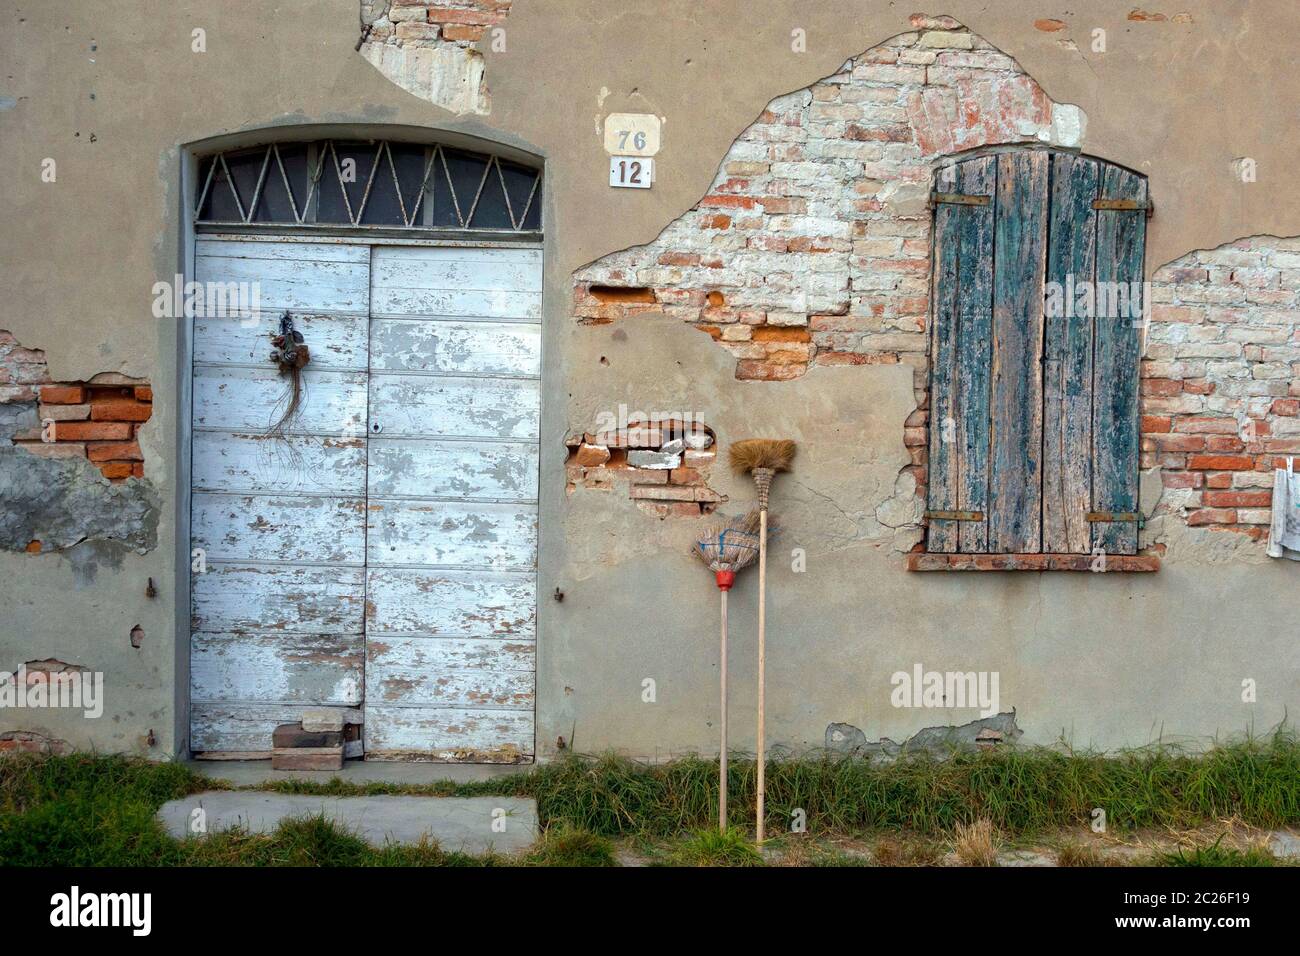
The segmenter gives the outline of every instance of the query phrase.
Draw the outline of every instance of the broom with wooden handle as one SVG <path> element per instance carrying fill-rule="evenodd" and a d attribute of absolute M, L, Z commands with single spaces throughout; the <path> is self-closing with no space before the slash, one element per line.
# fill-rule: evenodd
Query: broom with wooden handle
<path fill-rule="evenodd" d="M 719 831 L 726 832 L 728 819 L 727 803 L 728 791 L 728 746 L 727 633 L 728 629 L 727 606 L 728 593 L 734 582 L 736 572 L 752 563 L 758 553 L 757 531 L 761 519 L 756 511 L 750 511 L 746 515 L 715 525 L 708 535 L 696 541 L 693 551 L 714 573 L 721 600 L 720 672 L 720 734 Z"/>
<path fill-rule="evenodd" d="M 768 524 L 768 505 L 772 480 L 776 473 L 788 469 L 797 449 L 794 441 L 786 439 L 749 439 L 734 443 L 730 449 L 730 464 L 737 473 L 748 472 L 754 480 L 758 495 L 760 520 L 759 531 L 759 593 L 758 622 L 757 767 L 756 839 L 760 845 L 764 840 L 765 788 L 765 625 L 766 551 Z"/>

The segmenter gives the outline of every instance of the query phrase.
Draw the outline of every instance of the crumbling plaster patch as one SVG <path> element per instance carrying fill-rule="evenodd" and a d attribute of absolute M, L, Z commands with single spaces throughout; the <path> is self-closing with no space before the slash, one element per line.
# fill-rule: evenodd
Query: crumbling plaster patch
<path fill-rule="evenodd" d="M 1012 711 L 977 719 L 961 725 L 935 726 L 924 728 L 900 743 L 886 737 L 876 741 L 868 741 L 864 732 L 849 723 L 832 723 L 826 728 L 825 749 L 848 755 L 884 759 L 907 754 L 925 753 L 935 757 L 945 757 L 955 752 L 989 749 L 1006 744 L 1014 744 L 1023 734 L 1016 721 L 1016 711 Z"/>
<path fill-rule="evenodd" d="M 140 425 L 153 414 L 149 387 L 113 373 L 92 379 L 97 385 L 59 385 L 51 383 L 43 351 L 23 348 L 7 331 L 0 334 L 0 550 L 34 553 L 65 550 L 87 541 L 95 541 L 107 560 L 118 560 L 120 550 L 148 551 L 156 547 L 160 505 L 153 484 L 131 476 L 144 473 L 137 437 Z M 93 565 L 81 569 L 93 576 Z M 64 435 L 70 427 L 82 430 Z"/>
<path fill-rule="evenodd" d="M 408 92 L 456 114 L 489 114 L 491 109 L 483 56 L 474 46 L 485 37 L 486 31 L 503 23 L 511 8 L 511 0 L 359 0 L 363 22 L 372 22 L 359 53 L 391 81 Z"/>
<path fill-rule="evenodd" d="M 156 547 L 160 503 L 151 482 L 132 478 L 118 484 L 110 483 L 91 462 L 83 458 L 41 458 L 14 447 L 12 437 L 37 426 L 36 406 L 32 403 L 0 404 L 0 533 L 0 548 L 13 551 L 45 552 L 69 549 L 83 542 L 93 540 L 144 553 Z"/>

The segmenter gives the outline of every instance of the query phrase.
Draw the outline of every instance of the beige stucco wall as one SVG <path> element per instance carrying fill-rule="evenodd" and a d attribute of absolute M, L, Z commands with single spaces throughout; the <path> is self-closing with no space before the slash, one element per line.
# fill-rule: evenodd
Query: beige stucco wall
<path fill-rule="evenodd" d="M 104 718 L 0 713 L 0 730 L 36 729 L 83 747 L 169 755 L 184 746 L 185 609 L 178 609 L 176 494 L 187 478 L 178 456 L 178 327 L 150 315 L 151 285 L 182 265 L 181 155 L 185 144 L 224 134 L 303 124 L 390 124 L 482 135 L 546 158 L 547 267 L 537 745 L 544 756 L 561 734 L 579 747 L 659 755 L 708 746 L 713 741 L 716 591 L 684 551 L 695 528 L 684 522 L 659 523 L 619 499 L 563 490 L 564 433 L 615 406 L 697 408 L 724 440 L 777 431 L 801 442 L 799 468 L 781 482 L 785 546 L 807 549 L 806 573 L 773 559 L 768 721 L 774 743 L 819 745 L 831 721 L 899 740 L 928 725 L 966 722 L 976 713 L 897 710 L 889 706 L 889 675 L 921 661 L 927 669 L 999 670 L 1003 708 L 1015 707 L 1028 740 L 1111 747 L 1145 743 L 1160 734 L 1201 738 L 1274 725 L 1300 701 L 1296 567 L 1220 547 L 1212 533 L 1176 530 L 1159 575 L 908 575 L 876 515 L 906 457 L 900 426 L 913 405 L 909 376 L 893 367 L 817 368 L 793 383 L 735 382 L 727 356 L 681 324 L 652 319 L 629 326 L 576 327 L 569 306 L 572 271 L 603 254 L 649 240 L 702 195 L 728 145 L 772 97 L 832 73 L 846 59 L 907 28 L 908 10 L 880 0 L 612 4 L 598 0 L 515 0 L 505 52 L 486 52 L 491 114 L 458 118 L 405 93 L 356 53 L 355 0 L 295 4 L 2 4 L 0 97 L 0 167 L 9 172 L 0 197 L 0 324 L 26 346 L 45 349 L 56 381 L 118 371 L 153 382 L 156 410 L 141 439 L 163 505 L 157 548 L 146 554 L 101 554 L 92 546 L 39 556 L 0 551 L 0 667 L 52 656 L 106 672 L 108 699 Z M 1098 1 L 1083 15 L 1052 4 L 952 2 L 940 8 L 1015 58 L 1056 102 L 1078 104 L 1089 116 L 1085 151 L 1147 173 L 1158 211 L 1149 226 L 1148 271 L 1192 250 L 1255 234 L 1300 235 L 1300 205 L 1285 122 L 1300 100 L 1291 42 L 1299 17 L 1288 0 L 1179 3 L 1192 22 L 1126 20 L 1132 3 Z M 652 191 L 609 190 L 598 121 L 611 111 L 654 112 L 666 118 Z M 734 597 L 736 746 L 750 746 L 753 586 L 743 580 Z M 1259 181 L 1243 185 L 1231 166 L 1239 156 L 1256 160 Z M 1107 30 L 1107 54 L 1088 53 L 1094 27 Z M 1241 703 L 1242 679 L 1259 681 L 1258 703 Z M 790 52 L 790 31 L 806 30 L 807 53 Z M 190 52 L 193 28 L 206 30 L 207 53 Z M 40 181 L 45 157 L 58 161 L 57 183 Z M 657 703 L 642 704 L 641 681 L 656 679 Z M 1044 33 L 1034 20 L 1061 18 L 1068 29 Z M 127 638 L 136 623 L 147 633 L 139 651 Z M 744 489 L 724 479 L 715 488 L 741 498 Z M 143 596 L 147 577 L 161 585 L 157 599 Z"/>

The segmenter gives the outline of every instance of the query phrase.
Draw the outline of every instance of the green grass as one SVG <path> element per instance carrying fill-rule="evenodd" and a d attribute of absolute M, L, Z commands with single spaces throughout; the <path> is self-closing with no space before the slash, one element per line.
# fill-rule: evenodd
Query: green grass
<path fill-rule="evenodd" d="M 618 865 L 615 859 L 613 843 L 607 838 L 584 831 L 561 826 L 547 830 L 538 844 L 524 859 L 527 864 L 535 866 L 560 867 L 610 867 Z"/>
<path fill-rule="evenodd" d="M 939 835 L 984 817 L 1005 834 L 1022 835 L 1090 823 L 1093 808 L 1105 808 L 1109 828 L 1122 831 L 1153 827 L 1190 828 L 1231 817 L 1264 828 L 1300 822 L 1300 745 L 1293 734 L 1279 731 L 1269 738 L 1216 747 L 1200 755 L 1154 747 L 1108 756 L 1042 748 L 955 754 L 944 761 L 918 755 L 883 765 L 829 755 L 769 763 L 767 775 L 767 827 L 773 834 L 787 830 L 794 810 L 803 809 L 810 832 L 904 831 Z M 670 836 L 715 825 L 717 763 L 692 757 L 654 766 L 608 757 L 592 762 L 574 758 L 540 767 L 525 777 L 492 781 L 505 792 L 535 796 L 543 822 L 560 822 L 604 835 L 648 834 Z M 751 824 L 755 798 L 753 761 L 733 760 L 729 781 L 731 826 Z"/>
<path fill-rule="evenodd" d="M 1300 824 L 1300 743 L 1291 731 L 1279 730 L 1270 736 L 1217 746 L 1199 755 L 1159 746 L 1110 756 L 1042 748 L 954 754 L 944 761 L 917 755 L 882 765 L 825 754 L 770 762 L 767 775 L 768 833 L 787 833 L 794 810 L 802 809 L 810 835 L 891 833 L 932 840 L 982 818 L 1011 839 L 1088 825 L 1094 807 L 1104 807 L 1112 833 L 1151 828 L 1189 830 L 1232 818 L 1245 825 L 1268 828 Z M 222 786 L 180 764 L 155 764 L 119 757 L 10 755 L 0 759 L 0 861 L 20 865 L 275 865 L 294 860 L 296 865 L 468 865 L 479 862 L 429 846 L 374 849 L 324 823 L 287 825 L 273 835 L 221 834 L 183 843 L 168 838 L 152 816 L 164 801 Z M 664 858 L 702 861 L 730 851 L 709 841 L 716 828 L 717 762 L 691 757 L 653 766 L 611 756 L 594 759 L 572 757 L 515 774 L 472 783 L 425 785 L 278 782 L 259 788 L 284 792 L 345 795 L 405 793 L 438 796 L 510 795 L 535 798 L 547 838 L 522 863 L 591 865 L 613 858 L 608 839 L 672 842 Z M 739 758 L 730 764 L 731 827 L 752 827 L 755 765 Z"/>
<path fill-rule="evenodd" d="M 746 833 L 732 828 L 723 833 L 714 829 L 697 832 L 670 850 L 663 861 L 668 865 L 695 867 L 745 867 L 764 866 L 764 861 Z"/>
<path fill-rule="evenodd" d="M 1254 847 L 1245 850 L 1222 846 L 1222 837 L 1213 844 L 1196 846 L 1189 848 L 1179 847 L 1176 851 L 1157 853 L 1152 862 L 1156 865 L 1176 867 L 1270 867 L 1278 865 L 1276 858 L 1262 848 Z"/>

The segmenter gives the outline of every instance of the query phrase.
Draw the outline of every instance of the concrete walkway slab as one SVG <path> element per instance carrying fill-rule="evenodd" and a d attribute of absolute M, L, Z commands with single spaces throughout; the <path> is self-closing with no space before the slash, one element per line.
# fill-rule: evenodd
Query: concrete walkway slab
<path fill-rule="evenodd" d="M 201 835 L 193 831 L 194 810 L 203 809 L 203 828 L 208 834 L 238 826 L 252 833 L 270 833 L 284 820 L 323 814 L 376 847 L 388 842 L 415 844 L 426 834 L 446 850 L 480 855 L 492 850 L 506 855 L 529 847 L 537 837 L 538 825 L 536 803 L 530 798 L 504 797 L 445 797 L 395 796 L 337 797 L 245 791 L 209 791 L 165 803 L 157 815 L 171 835 L 178 838 Z"/>

